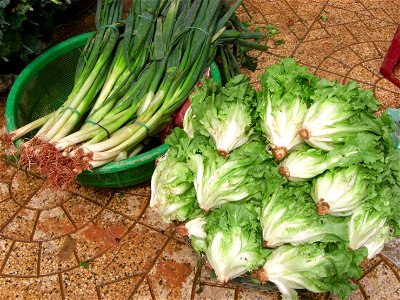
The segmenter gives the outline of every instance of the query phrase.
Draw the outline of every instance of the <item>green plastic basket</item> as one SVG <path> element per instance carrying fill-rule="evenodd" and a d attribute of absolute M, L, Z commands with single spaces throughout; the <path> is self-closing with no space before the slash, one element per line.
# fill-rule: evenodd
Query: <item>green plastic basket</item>
<path fill-rule="evenodd" d="M 87 33 L 69 39 L 49 49 L 26 67 L 16 80 L 9 94 L 6 105 L 6 128 L 10 132 L 58 108 L 64 103 L 73 87 L 76 65 L 82 49 L 88 38 L 94 33 Z M 118 162 L 112 162 L 98 168 L 81 173 L 77 178 L 78 182 L 83 185 L 108 188 L 125 187 L 148 181 L 151 177 L 155 167 L 155 159 L 165 153 L 168 149 L 168 145 L 159 143 L 140 155 Z M 210 66 L 212 78 L 220 82 L 221 78 L 217 67 L 214 63 Z M 18 139 L 15 143 L 17 147 L 22 143 Z"/>

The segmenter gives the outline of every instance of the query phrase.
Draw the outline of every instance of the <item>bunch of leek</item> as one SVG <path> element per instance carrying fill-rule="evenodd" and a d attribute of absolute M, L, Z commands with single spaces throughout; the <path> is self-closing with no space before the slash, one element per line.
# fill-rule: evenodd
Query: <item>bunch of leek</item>
<path fill-rule="evenodd" d="M 36 135 L 41 142 L 45 142 L 55 140 L 61 136 L 69 133 L 79 120 L 89 109 L 91 104 L 104 84 L 106 76 L 110 69 L 111 64 L 120 33 L 116 23 L 121 21 L 123 4 L 123 0 L 113 1 L 107 1 L 103 0 L 98 2 L 96 14 L 96 25 L 97 31 L 89 40 L 83 50 L 81 57 L 78 62 L 73 90 L 71 92 L 66 101 L 59 109 L 28 124 L 10 133 L 9 136 L 13 141 L 36 129 L 40 128 Z"/>
<path fill-rule="evenodd" d="M 50 181 L 65 186 L 74 179 L 76 175 L 84 170 L 93 168 L 134 155 L 140 151 L 142 142 L 159 132 L 170 120 L 172 114 L 186 99 L 202 76 L 204 70 L 215 58 L 217 47 L 234 43 L 240 43 L 248 39 L 259 39 L 265 36 L 259 32 L 242 32 L 226 26 L 234 19 L 236 25 L 240 24 L 235 17 L 235 10 L 242 4 L 242 0 L 236 1 L 233 5 L 229 5 L 222 0 L 215 1 L 187 0 L 133 0 L 131 10 L 124 24 L 119 24 L 122 8 L 122 1 L 99 1 L 97 17 L 98 28 L 94 37 L 90 39 L 85 47 L 77 68 L 75 86 L 68 99 L 58 110 L 12 133 L 8 136 L 12 141 L 34 129 L 40 128 L 34 139 L 21 147 L 21 163 L 38 164 L 44 174 L 50 176 Z M 257 48 L 258 42 L 248 44 Z"/>

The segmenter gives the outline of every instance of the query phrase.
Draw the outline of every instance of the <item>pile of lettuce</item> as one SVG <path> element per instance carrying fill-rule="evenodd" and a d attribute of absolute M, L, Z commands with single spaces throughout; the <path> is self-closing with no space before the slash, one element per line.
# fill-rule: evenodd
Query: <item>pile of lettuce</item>
<path fill-rule="evenodd" d="M 191 105 L 185 116 L 183 129 L 176 128 L 166 141 L 171 147 L 157 165 L 152 180 L 152 193 L 150 205 L 158 210 L 166 222 L 178 222 L 177 232 L 190 238 L 194 251 L 204 255 L 221 283 L 227 283 L 230 279 L 247 274 L 253 277 L 261 284 L 270 281 L 278 287 L 284 299 L 297 299 L 297 289 L 306 289 L 313 292 L 332 292 L 345 299 L 357 287 L 351 282 L 362 275 L 360 264 L 363 259 L 373 257 L 381 251 L 385 243 L 400 234 L 400 151 L 396 151 L 391 134 L 395 131 L 394 124 L 386 114 L 377 115 L 379 104 L 370 91 L 360 89 L 355 82 L 344 85 L 316 77 L 290 59 L 282 59 L 281 63 L 267 68 L 261 78 L 261 91 L 254 91 L 245 75 L 236 76 L 224 87 L 210 80 L 191 97 Z"/>

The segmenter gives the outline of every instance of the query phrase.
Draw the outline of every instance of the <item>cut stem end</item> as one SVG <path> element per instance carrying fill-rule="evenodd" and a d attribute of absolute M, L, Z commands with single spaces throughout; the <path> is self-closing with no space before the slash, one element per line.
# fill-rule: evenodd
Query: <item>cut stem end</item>
<path fill-rule="evenodd" d="M 303 128 L 299 130 L 299 136 L 304 139 L 309 139 L 311 135 L 310 131 L 308 129 L 304 128 Z"/>
<path fill-rule="evenodd" d="M 182 225 L 177 226 L 175 230 L 177 234 L 179 234 L 181 236 L 187 237 L 189 235 L 189 231 L 188 230 L 184 224 L 180 224 Z"/>
<path fill-rule="evenodd" d="M 265 284 L 267 281 L 268 283 L 268 275 L 265 269 L 264 268 L 260 268 L 262 269 L 259 269 L 253 273 L 253 277 L 260 281 L 260 283 Z"/>
<path fill-rule="evenodd" d="M 329 213 L 330 209 L 330 208 L 329 204 L 324 201 L 324 199 L 320 199 L 317 204 L 317 211 L 318 215 L 325 215 Z"/>
<path fill-rule="evenodd" d="M 285 147 L 275 147 L 272 151 L 273 154 L 275 158 L 279 161 L 286 157 L 288 153 L 288 149 Z"/>
<path fill-rule="evenodd" d="M 226 158 L 228 156 L 229 152 L 225 150 L 218 150 L 219 155 L 224 158 Z"/>
<path fill-rule="evenodd" d="M 272 244 L 269 242 L 264 240 L 263 243 L 263 247 L 268 248 L 276 248 L 276 245 Z"/>
<path fill-rule="evenodd" d="M 290 177 L 290 172 L 289 168 L 285 166 L 281 166 L 280 168 L 279 166 L 279 172 L 282 176 L 287 178 Z"/>

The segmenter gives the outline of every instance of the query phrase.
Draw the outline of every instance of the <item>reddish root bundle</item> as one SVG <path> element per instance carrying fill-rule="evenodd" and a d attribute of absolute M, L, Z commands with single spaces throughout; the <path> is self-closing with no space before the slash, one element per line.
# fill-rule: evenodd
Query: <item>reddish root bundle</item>
<path fill-rule="evenodd" d="M 7 155 L 12 155 L 16 154 L 17 150 L 13 143 L 13 136 L 14 135 L 7 133 L 7 132 L 4 125 L 3 127 L 0 131 L 0 139 L 2 146 L 4 150 Z"/>
<path fill-rule="evenodd" d="M 92 168 L 90 162 L 91 162 L 93 158 L 93 154 L 91 153 L 87 154 L 82 148 L 78 148 L 78 149 L 74 151 L 74 155 L 72 158 L 73 165 L 74 167 L 74 171 L 78 174 L 79 174 L 86 170 L 91 170 Z"/>
<path fill-rule="evenodd" d="M 39 158 L 39 166 L 41 173 L 46 176 L 51 186 L 65 189 L 73 185 L 76 179 L 77 175 L 84 171 L 90 169 L 90 163 L 91 158 L 84 154 L 83 150 L 79 149 L 75 152 L 75 156 L 72 157 L 65 155 L 56 148 L 54 144 L 47 143 L 42 146 Z"/>
<path fill-rule="evenodd" d="M 0 135 L 0 139 L 4 145 L 5 145 L 6 149 L 13 148 L 14 146 L 12 140 L 12 135 L 10 134 L 4 133 Z"/>
<path fill-rule="evenodd" d="M 91 157 L 85 154 L 82 149 L 75 150 L 75 155 L 72 157 L 65 155 L 51 143 L 43 143 L 39 138 L 35 138 L 21 145 L 20 151 L 21 153 L 21 157 L 19 163 L 20 166 L 27 166 L 30 168 L 37 165 L 39 173 L 48 178 L 48 184 L 52 187 L 66 189 L 71 186 L 72 186 L 76 179 L 76 176 L 85 170 L 89 170 Z"/>
<path fill-rule="evenodd" d="M 38 166 L 38 160 L 39 154 L 41 151 L 40 149 L 43 144 L 42 140 L 36 137 L 32 138 L 32 139 L 21 144 L 20 149 L 20 158 L 18 162 L 18 166 L 21 167 L 27 166 L 30 169 L 35 166 Z"/>

